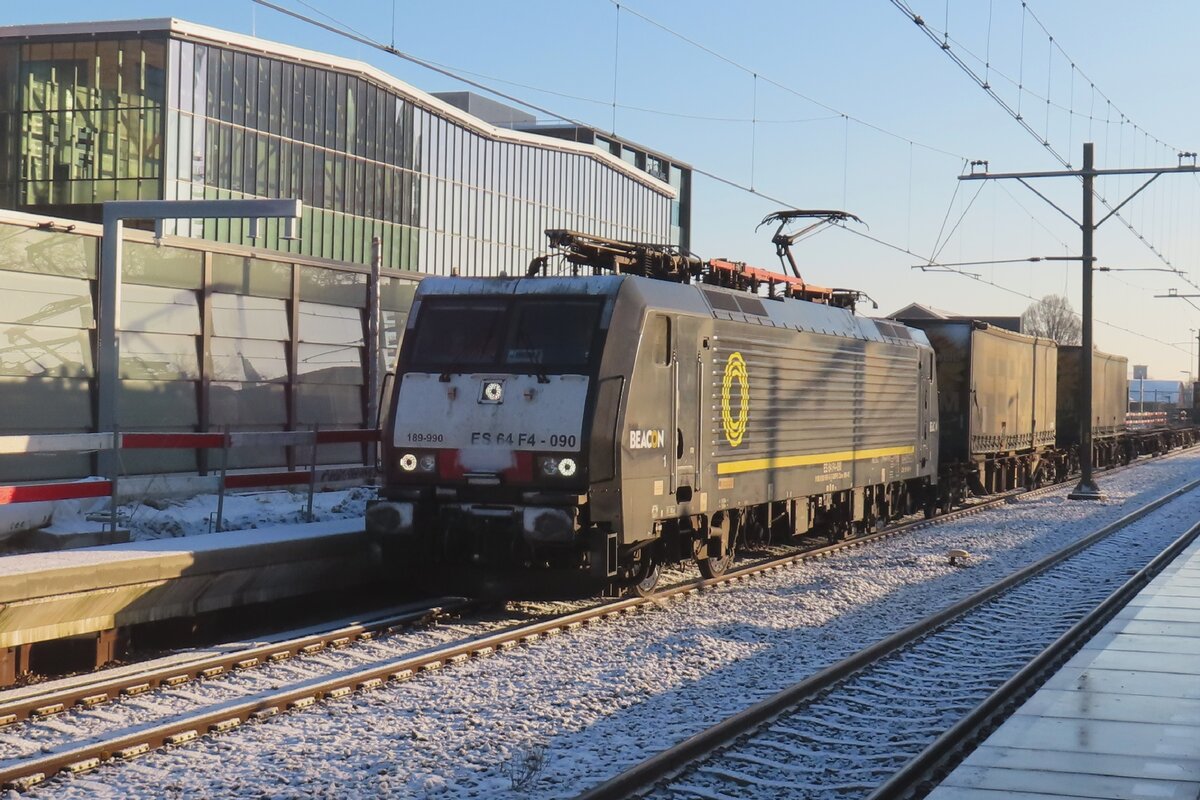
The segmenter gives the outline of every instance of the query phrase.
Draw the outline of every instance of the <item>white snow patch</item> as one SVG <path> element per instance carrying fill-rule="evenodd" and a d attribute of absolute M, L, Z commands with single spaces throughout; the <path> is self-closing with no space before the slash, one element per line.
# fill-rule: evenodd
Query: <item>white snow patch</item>
<path fill-rule="evenodd" d="M 120 505 L 118 512 L 124 528 L 128 526 L 133 542 L 164 538 L 201 535 L 214 532 L 218 500 L 217 495 L 199 495 L 186 500 L 170 500 Z M 282 490 L 245 494 L 226 494 L 222 511 L 224 531 L 234 531 L 310 522 L 306 517 L 307 492 Z M 367 500 L 375 496 L 374 487 L 355 487 L 344 490 L 318 492 L 314 496 L 312 521 L 317 522 L 364 517 Z"/>

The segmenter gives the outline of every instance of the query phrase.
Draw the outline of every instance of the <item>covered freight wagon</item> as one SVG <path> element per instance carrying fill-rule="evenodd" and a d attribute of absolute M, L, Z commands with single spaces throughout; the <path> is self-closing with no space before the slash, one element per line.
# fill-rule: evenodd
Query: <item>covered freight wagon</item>
<path fill-rule="evenodd" d="M 1124 357 L 1092 350 L 1092 404 L 1091 427 L 1093 445 L 1097 450 L 1093 463 L 1109 464 L 1128 459 L 1118 440 L 1126 430 L 1128 360 Z M 1057 446 L 1077 458 L 1084 420 L 1079 408 L 1079 395 L 1082 372 L 1082 346 L 1059 346 L 1058 352 L 1057 403 Z"/>
<path fill-rule="evenodd" d="M 1127 409 L 1128 361 L 1126 357 L 1093 350 L 1092 359 L 1092 439 L 1118 436 L 1126 430 L 1125 417 Z M 1057 408 L 1057 439 L 1059 447 L 1076 445 L 1080 442 L 1082 420 L 1078 400 L 1082 368 L 1080 346 L 1071 345 L 1058 347 Z"/>
<path fill-rule="evenodd" d="M 1056 445 L 1056 346 L 1053 340 L 1024 335 L 969 319 L 953 319 L 901 319 L 904 324 L 924 330 L 936 353 L 940 427 L 940 449 L 945 499 L 953 501 L 966 487 L 977 492 L 993 492 L 1037 481 L 1042 466 L 1041 452 Z"/>

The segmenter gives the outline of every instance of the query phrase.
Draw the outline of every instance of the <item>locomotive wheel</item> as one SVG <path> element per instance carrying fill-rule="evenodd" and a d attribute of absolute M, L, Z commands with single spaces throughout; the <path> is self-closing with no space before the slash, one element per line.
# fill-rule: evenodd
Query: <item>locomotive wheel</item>
<path fill-rule="evenodd" d="M 638 581 L 629 588 L 630 593 L 639 597 L 648 597 L 654 593 L 661 577 L 662 569 L 660 560 L 647 555 L 643 557 L 637 576 Z"/>
<path fill-rule="evenodd" d="M 732 562 L 733 555 L 728 551 L 725 555 L 719 558 L 707 557 L 698 559 L 697 563 L 702 576 L 709 579 L 720 577 L 725 574 Z"/>
<path fill-rule="evenodd" d="M 706 578 L 718 578 L 727 571 L 733 559 L 735 532 L 736 518 L 721 511 L 714 515 L 709 527 L 710 536 L 719 536 L 722 553 L 719 557 L 708 556 L 708 542 L 704 539 L 697 539 L 694 544 L 693 554 L 702 576 Z"/>
<path fill-rule="evenodd" d="M 755 516 L 751 515 L 746 518 L 745 523 L 742 528 L 743 532 L 743 544 L 747 547 L 754 549 L 765 547 L 770 544 L 771 537 L 769 529 Z"/>

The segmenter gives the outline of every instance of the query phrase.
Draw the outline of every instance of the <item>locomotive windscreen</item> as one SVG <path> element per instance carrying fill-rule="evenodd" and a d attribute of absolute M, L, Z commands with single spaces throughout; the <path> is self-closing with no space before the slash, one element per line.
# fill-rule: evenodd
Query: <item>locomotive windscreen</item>
<path fill-rule="evenodd" d="M 411 368 L 424 371 L 451 371 L 487 367 L 506 367 L 513 371 L 561 372 L 574 371 L 587 366 L 597 346 L 597 330 L 602 301 L 591 298 L 467 298 L 459 296 L 451 298 L 429 297 L 424 301 L 418 315 Z"/>
<path fill-rule="evenodd" d="M 494 365 L 503 337 L 508 302 L 504 301 L 450 299 L 442 301 L 431 301 L 421 309 L 416 332 L 414 361 L 418 367 L 433 370 Z"/>

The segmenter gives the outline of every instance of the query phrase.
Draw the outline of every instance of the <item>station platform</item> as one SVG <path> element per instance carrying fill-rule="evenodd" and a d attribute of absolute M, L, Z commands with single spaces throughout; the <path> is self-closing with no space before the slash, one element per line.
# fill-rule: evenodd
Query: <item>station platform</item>
<path fill-rule="evenodd" d="M 1053 798 L 1144 798 L 1192 800 L 1200 799 L 1200 543 L 1197 539 L 926 797 L 932 800 L 975 800 Z"/>
<path fill-rule="evenodd" d="M 97 636 L 99 652 L 117 630 L 131 625 L 194 616 L 201 613 L 363 586 L 381 578 L 378 561 L 372 554 L 361 519 L 349 519 L 40 553 L 0 557 L 0 683 L 11 683 L 14 674 L 20 674 L 30 646 L 40 642 L 89 635 Z"/>

